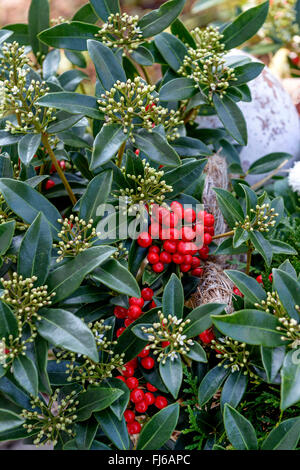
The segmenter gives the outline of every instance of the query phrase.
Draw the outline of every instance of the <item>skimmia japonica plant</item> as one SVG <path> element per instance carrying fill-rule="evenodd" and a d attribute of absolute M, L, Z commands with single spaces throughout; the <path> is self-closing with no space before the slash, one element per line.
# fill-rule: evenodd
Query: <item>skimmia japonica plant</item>
<path fill-rule="evenodd" d="M 189 31 L 179 18 L 186 0 L 170 0 L 139 18 L 120 11 L 119 1 L 91 0 L 69 19 L 50 23 L 48 0 L 31 0 L 28 24 L 7 25 L 0 33 L 0 441 L 24 439 L 37 445 L 51 444 L 56 449 L 77 450 L 158 449 L 295 449 L 300 437 L 300 313 L 298 196 L 285 198 L 284 179 L 264 187 L 265 179 L 250 188 L 246 175 L 270 173 L 291 156 L 283 153 L 265 155 L 244 171 L 238 153 L 247 142 L 247 127 L 238 103 L 252 101 L 248 83 L 260 74 L 264 65 L 234 50 L 259 32 L 268 14 L 268 1 L 250 9 L 220 28 L 209 26 Z M 223 303 L 207 303 L 191 308 L 189 300 L 205 273 L 205 265 L 211 255 L 217 263 L 220 254 L 236 265 L 225 273 L 233 283 L 233 314 Z M 213 210 L 201 204 L 207 161 L 217 153 L 223 156 L 232 174 L 230 192 L 215 187 L 216 199 L 229 227 L 227 233 L 215 233 Z M 223 127 L 203 130 L 196 120 L 197 116 L 217 113 Z M 269 401 L 260 413 L 251 412 L 255 400 L 266 393 Z M 94 82 L 82 69 L 93 63 L 96 75 Z M 63 53 L 70 66 L 60 74 Z M 260 417 L 265 416 L 263 434 Z M 160 69 L 159 81 L 152 80 Z"/>

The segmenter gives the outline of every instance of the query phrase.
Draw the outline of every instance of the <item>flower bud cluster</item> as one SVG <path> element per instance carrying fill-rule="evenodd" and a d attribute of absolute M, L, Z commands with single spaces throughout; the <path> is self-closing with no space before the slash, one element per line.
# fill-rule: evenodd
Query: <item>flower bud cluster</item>
<path fill-rule="evenodd" d="M 152 327 L 141 327 L 142 332 L 146 335 L 149 342 L 145 349 L 153 349 L 153 354 L 158 356 L 157 359 L 158 362 L 162 361 L 162 365 L 166 363 L 167 358 L 169 358 L 173 361 L 182 355 L 186 354 L 190 351 L 190 347 L 194 345 L 194 341 L 186 337 L 183 333 L 185 327 L 190 323 L 189 319 L 185 321 L 169 314 L 166 318 L 161 311 L 158 312 L 159 322 L 153 323 Z"/>
<path fill-rule="evenodd" d="M 123 132 L 128 135 L 133 143 L 135 142 L 133 132 L 143 127 L 152 133 L 154 127 L 163 124 L 166 133 L 166 137 L 170 140 L 174 140 L 179 137 L 178 130 L 178 126 L 184 122 L 180 120 L 180 112 L 172 110 L 170 111 L 158 104 L 159 99 L 151 95 L 155 90 L 155 86 L 147 85 L 139 76 L 133 80 L 129 79 L 125 82 L 117 81 L 110 91 L 106 91 L 98 101 L 99 105 L 99 110 L 104 113 L 106 121 L 105 125 L 116 123 L 123 127 Z"/>
<path fill-rule="evenodd" d="M 51 300 L 55 293 L 48 294 L 48 286 L 46 285 L 34 287 L 34 283 L 38 280 L 36 276 L 24 279 L 23 276 L 14 272 L 12 280 L 6 280 L 2 277 L 0 280 L 4 288 L 4 290 L 0 300 L 11 306 L 17 319 L 20 332 L 22 330 L 24 323 L 29 323 L 34 332 L 36 328 L 32 322 L 33 317 L 39 320 L 41 319 L 38 314 L 38 309 L 51 305 Z"/>
<path fill-rule="evenodd" d="M 126 13 L 121 14 L 117 13 L 109 16 L 106 23 L 103 24 L 95 37 L 100 39 L 106 46 L 114 48 L 125 47 L 128 51 L 128 53 L 132 53 L 139 45 L 143 41 L 143 35 L 142 30 L 138 27 L 139 17 L 137 16 L 131 16 Z"/>
<path fill-rule="evenodd" d="M 112 257 L 118 260 L 122 259 L 127 257 L 129 253 L 129 251 L 123 243 L 118 243 L 114 245 L 116 247 L 117 251 L 113 253 Z"/>
<path fill-rule="evenodd" d="M 236 81 L 234 70 L 226 65 L 226 61 L 224 57 L 225 53 L 224 51 L 225 47 L 222 41 L 223 36 L 216 27 L 209 26 L 202 30 L 197 28 L 191 33 L 195 40 L 197 48 L 189 47 L 187 55 L 184 57 L 183 64 L 177 72 L 183 76 L 191 78 L 196 82 L 195 87 L 203 86 L 203 90 L 208 89 L 208 100 L 212 100 L 213 93 L 217 93 L 222 97 L 226 94 L 226 90 L 230 85 L 230 81 Z"/>
<path fill-rule="evenodd" d="M 126 199 L 126 203 L 128 206 L 128 212 L 139 210 L 138 209 L 140 205 L 148 204 L 151 213 L 151 205 L 154 204 L 161 205 L 166 197 L 165 194 L 173 191 L 172 186 L 168 185 L 164 179 L 164 171 L 155 169 L 143 158 L 142 163 L 144 169 L 143 173 L 137 175 L 126 173 L 126 168 L 122 166 L 121 170 L 125 178 L 130 181 L 129 187 L 119 190 L 115 196 L 117 197 L 121 196 Z"/>
<path fill-rule="evenodd" d="M 49 108 L 45 109 L 38 106 L 36 102 L 49 91 L 46 82 L 41 82 L 33 79 L 29 83 L 28 76 L 30 69 L 28 65 L 29 60 L 25 53 L 25 48 L 20 46 L 16 41 L 12 43 L 4 43 L 2 50 L 3 58 L 0 58 L 0 70 L 2 70 L 0 77 L 2 83 L 1 88 L 0 117 L 12 113 L 16 114 L 18 123 L 17 124 L 7 120 L 5 130 L 13 134 L 30 132 L 37 133 L 41 132 L 50 122 L 56 119 L 53 115 L 54 108 Z"/>
<path fill-rule="evenodd" d="M 274 292 L 267 292 L 267 298 L 266 300 L 262 300 L 260 304 L 259 303 L 255 303 L 255 307 L 260 308 L 262 308 L 265 312 L 274 314 L 278 317 L 282 315 L 285 311 L 281 303 L 277 292 L 273 291 Z"/>
<path fill-rule="evenodd" d="M 100 234 L 96 232 L 96 229 L 92 227 L 94 222 L 92 218 L 87 223 L 82 219 L 80 219 L 72 214 L 70 218 L 58 219 L 58 222 L 62 224 L 62 230 L 57 234 L 61 241 L 52 245 L 58 249 L 58 254 L 59 256 L 56 261 L 58 263 L 66 257 L 74 257 L 92 246 L 96 239 Z"/>
<path fill-rule="evenodd" d="M 256 205 L 256 209 L 250 209 L 252 216 L 251 218 L 248 214 L 243 222 L 236 222 L 236 228 L 242 228 L 247 231 L 251 232 L 255 231 L 264 232 L 269 232 L 270 229 L 273 228 L 276 223 L 276 219 L 280 214 L 276 213 L 274 208 L 270 208 L 270 203 L 266 203 L 261 205 Z"/>
<path fill-rule="evenodd" d="M 44 445 L 49 443 L 55 446 L 62 434 L 66 433 L 75 438 L 74 428 L 74 424 L 77 418 L 76 412 L 79 402 L 76 398 L 76 393 L 74 390 L 68 395 L 63 398 L 59 397 L 60 393 L 60 389 L 56 389 L 52 396 L 50 396 L 47 403 L 44 399 L 38 397 L 31 400 L 31 404 L 34 411 L 23 409 L 20 416 L 25 420 L 23 426 L 29 434 L 35 435 L 34 444 L 37 446 Z"/>
<path fill-rule="evenodd" d="M 256 375 L 251 369 L 249 358 L 250 352 L 246 348 L 246 343 L 241 343 L 229 337 L 221 338 L 211 341 L 211 348 L 217 352 L 216 357 L 221 360 L 218 364 L 218 366 L 222 366 L 226 369 L 230 368 L 232 372 L 238 371 L 242 370 L 244 375 L 248 375 L 248 373 L 250 377 L 256 377 Z"/>
<path fill-rule="evenodd" d="M 298 348 L 300 345 L 300 323 L 295 320 L 296 319 L 289 318 L 285 317 L 281 317 L 278 319 L 281 324 L 282 325 L 275 328 L 279 331 L 283 332 L 283 336 L 280 338 L 283 340 L 292 341 L 291 345 L 289 345 L 293 348 Z M 298 311 L 299 312 L 300 312 L 300 308 L 299 306 L 295 306 Z"/>
<path fill-rule="evenodd" d="M 24 356 L 26 355 L 27 345 L 35 340 L 37 333 L 33 331 L 26 339 L 22 337 L 23 335 L 22 329 L 19 328 L 18 334 L 15 338 L 13 335 L 9 335 L 8 338 L 3 337 L 1 340 L 0 357 L 0 364 L 4 369 L 8 369 L 12 364 L 15 358 L 21 355 Z"/>
<path fill-rule="evenodd" d="M 91 324 L 88 325 L 92 332 L 96 342 L 96 346 L 99 353 L 99 362 L 96 363 L 85 355 L 81 356 L 82 355 L 69 351 L 63 351 L 56 353 L 58 363 L 64 360 L 70 361 L 66 366 L 67 381 L 80 383 L 84 387 L 93 384 L 98 384 L 107 378 L 112 377 L 112 373 L 115 369 L 123 367 L 125 354 L 114 354 L 113 348 L 118 342 L 107 339 L 106 335 L 112 328 L 112 326 L 104 324 L 104 319 Z M 104 355 L 106 356 L 104 360 Z"/>
<path fill-rule="evenodd" d="M 295 35 L 299 35 L 300 31 L 296 16 L 296 6 L 297 0 L 273 0 L 270 4 L 269 13 L 267 19 L 262 28 L 261 33 L 262 37 L 270 38 L 274 38 L 281 41 L 286 45 L 293 41 Z"/>

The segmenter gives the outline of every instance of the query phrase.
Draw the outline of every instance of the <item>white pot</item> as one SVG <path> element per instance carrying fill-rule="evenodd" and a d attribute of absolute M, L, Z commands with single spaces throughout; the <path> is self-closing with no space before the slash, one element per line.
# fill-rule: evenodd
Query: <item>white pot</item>
<path fill-rule="evenodd" d="M 292 162 L 300 159 L 300 121 L 298 113 L 289 95 L 280 82 L 271 72 L 266 66 L 260 76 L 248 83 L 252 96 L 252 102 L 248 103 L 243 102 L 237 103 L 242 111 L 246 120 L 248 132 L 248 144 L 242 150 L 240 155 L 243 169 L 247 170 L 251 164 L 264 155 L 275 152 L 286 152 L 292 154 L 293 158 L 285 168 L 291 166 Z M 200 128 L 212 128 L 223 127 L 217 116 L 199 116 L 197 119 Z M 240 50 L 235 50 L 230 54 L 239 55 L 245 55 L 252 58 L 255 62 L 259 60 Z M 251 183 L 261 179 L 263 175 L 249 177 L 248 180 Z"/>

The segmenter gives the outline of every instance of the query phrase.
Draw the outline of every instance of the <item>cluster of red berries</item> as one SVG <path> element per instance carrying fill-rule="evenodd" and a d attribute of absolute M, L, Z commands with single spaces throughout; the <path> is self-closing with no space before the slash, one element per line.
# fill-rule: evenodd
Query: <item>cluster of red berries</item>
<path fill-rule="evenodd" d="M 124 320 L 124 326 L 119 328 L 116 333 L 118 338 L 125 330 L 128 326 L 136 320 L 144 313 L 142 309 L 145 305 L 145 302 L 148 302 L 147 306 L 151 309 L 156 307 L 156 303 L 152 300 L 155 292 L 150 288 L 143 288 L 141 292 L 142 297 L 138 298 L 134 297 L 129 298 L 129 309 L 121 306 L 116 306 L 114 309 L 114 314 L 116 318 Z M 153 367 L 144 367 L 149 369 Z M 154 366 L 154 360 L 153 363 Z"/>
<path fill-rule="evenodd" d="M 139 236 L 137 241 L 139 245 L 145 248 L 149 248 L 147 258 L 154 272 L 159 273 L 163 272 L 167 264 L 174 263 L 180 266 L 180 270 L 184 273 L 191 272 L 192 275 L 200 277 L 204 273 L 201 267 L 201 260 L 207 260 L 209 253 L 209 246 L 214 235 L 214 216 L 205 211 L 200 211 L 198 214 L 191 208 L 184 209 L 181 203 L 177 201 L 173 201 L 171 205 L 171 211 L 164 207 L 160 206 L 156 206 L 152 214 L 150 227 L 148 232 L 142 232 Z M 152 239 L 160 240 L 160 244 L 154 244 Z M 197 241 L 201 240 L 201 246 Z"/>

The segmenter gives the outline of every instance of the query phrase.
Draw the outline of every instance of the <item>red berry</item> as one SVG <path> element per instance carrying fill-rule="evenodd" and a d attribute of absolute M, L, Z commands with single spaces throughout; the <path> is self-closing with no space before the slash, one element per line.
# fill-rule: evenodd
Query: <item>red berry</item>
<path fill-rule="evenodd" d="M 130 365 L 127 364 L 123 367 L 125 367 L 125 370 L 122 371 L 122 375 L 125 377 L 132 377 L 134 374 L 134 367 Z"/>
<path fill-rule="evenodd" d="M 135 421 L 133 423 L 129 423 L 127 426 L 128 433 L 131 435 L 137 434 L 140 433 L 141 429 L 141 426 L 139 422 Z"/>
<path fill-rule="evenodd" d="M 169 239 L 172 240 L 179 240 L 180 238 L 180 231 L 176 228 L 170 228 L 169 233 Z"/>
<path fill-rule="evenodd" d="M 200 266 L 201 262 L 199 258 L 195 257 L 192 257 L 192 263 L 191 261 L 192 268 L 196 268 Z"/>
<path fill-rule="evenodd" d="M 140 151 L 141 150 L 137 149 L 136 148 L 135 153 L 138 157 L 140 153 Z"/>
<path fill-rule="evenodd" d="M 149 232 L 150 233 L 152 238 L 155 239 L 159 238 L 160 230 L 160 226 L 157 222 L 153 222 L 150 227 Z"/>
<path fill-rule="evenodd" d="M 127 309 L 123 307 L 119 306 L 116 306 L 114 309 L 114 316 L 115 314 L 116 318 L 123 319 L 127 316 Z"/>
<path fill-rule="evenodd" d="M 147 389 L 151 392 L 156 392 L 157 390 L 157 388 L 150 383 L 148 381 L 146 384 Z"/>
<path fill-rule="evenodd" d="M 144 398 L 144 394 L 143 390 L 136 388 L 138 389 L 134 389 L 130 394 L 130 399 L 133 403 L 137 403 L 143 400 Z"/>
<path fill-rule="evenodd" d="M 191 266 L 190 264 L 186 264 L 184 263 L 180 265 L 180 269 L 182 273 L 183 272 L 185 273 L 190 271 L 191 270 Z"/>
<path fill-rule="evenodd" d="M 148 356 L 149 357 L 146 357 L 141 360 L 141 364 L 145 369 L 149 370 L 153 368 L 155 364 L 155 362 L 153 358 Z"/>
<path fill-rule="evenodd" d="M 55 182 L 53 180 L 49 179 L 46 183 L 45 185 L 45 189 L 48 190 L 49 190 L 53 187 L 55 186 Z"/>
<path fill-rule="evenodd" d="M 173 201 L 171 204 L 171 208 L 174 213 L 181 219 L 183 218 L 184 210 L 182 204 L 177 201 Z"/>
<path fill-rule="evenodd" d="M 158 396 L 157 398 L 156 396 L 155 402 L 155 406 L 160 409 L 161 409 L 165 408 L 168 404 L 168 403 L 167 399 L 163 396 Z"/>
<path fill-rule="evenodd" d="M 197 237 L 201 237 L 202 238 L 204 234 L 204 226 L 202 224 L 198 223 L 195 226 L 195 232 L 197 236 Z"/>
<path fill-rule="evenodd" d="M 169 226 L 170 215 L 170 211 L 167 208 L 159 206 L 155 212 L 155 216 L 161 225 L 162 224 Z"/>
<path fill-rule="evenodd" d="M 159 246 L 155 245 L 151 245 L 149 248 L 149 253 L 155 253 L 159 254 L 160 253 L 160 249 Z"/>
<path fill-rule="evenodd" d="M 193 259 L 192 255 L 188 254 L 189 255 L 184 255 L 184 263 L 187 264 L 192 264 L 193 260 Z"/>
<path fill-rule="evenodd" d="M 191 271 L 191 274 L 196 277 L 201 277 L 203 274 L 203 269 L 199 267 L 197 267 Z"/>
<path fill-rule="evenodd" d="M 154 404 L 155 400 L 155 399 L 154 395 L 150 392 L 146 392 L 145 395 L 145 400 L 148 405 L 149 406 L 153 404 Z"/>
<path fill-rule="evenodd" d="M 208 212 L 202 210 L 198 212 L 197 215 L 197 220 L 199 220 L 201 224 L 205 225 L 204 224 L 204 217 L 207 213 Z"/>
<path fill-rule="evenodd" d="M 210 344 L 213 339 L 215 339 L 215 336 L 212 330 L 213 329 L 208 329 L 204 331 L 199 335 L 199 337 L 203 343 L 208 344 Z"/>
<path fill-rule="evenodd" d="M 191 223 L 195 221 L 196 217 L 196 213 L 195 212 L 192 208 L 188 208 L 184 210 L 184 217 L 183 217 L 185 222 Z"/>
<path fill-rule="evenodd" d="M 139 384 L 139 382 L 137 378 L 135 377 L 129 377 L 126 381 L 126 386 L 127 384 L 128 388 L 132 390 L 137 388 Z"/>
<path fill-rule="evenodd" d="M 137 368 L 138 364 L 138 360 L 139 359 L 135 358 L 131 360 L 126 363 L 127 366 L 130 366 L 134 368 L 134 369 Z"/>
<path fill-rule="evenodd" d="M 260 275 L 256 277 L 256 281 L 261 284 L 263 284 L 263 280 L 262 275 Z"/>
<path fill-rule="evenodd" d="M 126 383 L 126 379 L 122 376 L 116 376 L 116 379 L 122 380 L 125 384 Z"/>
<path fill-rule="evenodd" d="M 119 338 L 121 334 L 125 331 L 126 328 L 124 327 L 119 328 L 116 332 L 116 334 L 117 338 Z"/>
<path fill-rule="evenodd" d="M 205 245 L 209 245 L 212 241 L 212 236 L 210 234 L 206 233 L 205 232 L 203 239 Z"/>
<path fill-rule="evenodd" d="M 176 253 L 172 255 L 172 261 L 176 264 L 182 264 L 184 259 L 183 255 L 180 254 L 180 253 Z"/>
<path fill-rule="evenodd" d="M 206 260 L 208 258 L 209 250 L 208 246 L 204 245 L 203 246 L 200 250 L 199 248 L 199 254 L 201 259 Z"/>
<path fill-rule="evenodd" d="M 213 237 L 215 234 L 215 230 L 213 226 L 211 227 L 204 227 L 205 234 L 206 233 L 207 233 Z"/>
<path fill-rule="evenodd" d="M 149 247 L 152 243 L 152 239 L 149 233 L 147 232 L 142 232 L 139 236 L 137 240 L 137 242 L 140 246 L 145 248 Z"/>
<path fill-rule="evenodd" d="M 273 277 L 272 272 L 268 277 L 269 281 L 272 282 L 273 282 Z"/>
<path fill-rule="evenodd" d="M 60 168 L 64 171 L 66 168 L 66 162 L 64 160 L 60 160 L 59 163 Z"/>
<path fill-rule="evenodd" d="M 188 245 L 187 243 L 183 241 L 179 241 L 177 245 L 177 252 L 180 254 L 184 255 L 189 254 L 188 251 L 189 251 L 188 249 Z"/>
<path fill-rule="evenodd" d="M 129 297 L 129 304 L 130 306 L 135 305 L 139 306 L 141 309 L 144 305 L 144 299 L 142 298 L 131 297 L 130 299 Z"/>
<path fill-rule="evenodd" d="M 196 235 L 195 231 L 190 227 L 188 226 L 182 228 L 182 239 L 185 241 L 191 241 L 195 239 Z"/>
<path fill-rule="evenodd" d="M 129 319 L 131 318 L 127 318 L 124 320 L 124 324 L 126 328 L 132 324 L 135 320 Z"/>
<path fill-rule="evenodd" d="M 150 305 L 150 309 L 152 309 L 156 307 L 157 306 L 155 302 L 153 300 Z"/>
<path fill-rule="evenodd" d="M 141 292 L 141 294 L 144 300 L 148 301 L 152 300 L 152 299 L 154 295 L 154 293 L 152 289 L 150 288 L 143 288 Z"/>
<path fill-rule="evenodd" d="M 194 255 L 197 254 L 198 250 L 198 249 L 197 245 L 193 242 L 187 242 L 186 246 L 188 254 Z"/>
<path fill-rule="evenodd" d="M 125 410 L 124 415 L 125 421 L 128 423 L 133 423 L 135 419 L 135 413 L 131 410 Z"/>
<path fill-rule="evenodd" d="M 140 307 L 136 305 L 133 305 L 129 307 L 128 312 L 128 316 L 131 320 L 135 320 L 141 316 L 142 312 L 142 311 Z"/>
<path fill-rule="evenodd" d="M 244 296 L 239 289 L 235 286 L 233 289 L 233 293 L 238 296 L 243 297 L 244 297 Z"/>
<path fill-rule="evenodd" d="M 164 264 L 160 262 L 157 263 L 152 265 L 152 268 L 154 272 L 159 273 L 163 272 L 164 268 Z"/>
<path fill-rule="evenodd" d="M 205 226 L 209 226 L 210 227 L 214 225 L 215 221 L 214 216 L 211 214 L 206 213 L 204 216 L 204 224 Z"/>
<path fill-rule="evenodd" d="M 148 408 L 148 404 L 146 400 L 143 400 L 136 403 L 135 407 L 136 411 L 140 413 L 144 413 L 146 412 Z"/>
<path fill-rule="evenodd" d="M 146 348 L 145 348 L 138 354 L 138 358 L 139 357 L 143 358 L 148 356 L 150 352 L 150 350 Z"/>
<path fill-rule="evenodd" d="M 170 344 L 170 342 L 168 341 L 163 341 L 161 344 L 162 348 L 165 348 L 169 346 Z"/>
<path fill-rule="evenodd" d="M 163 245 L 163 249 L 169 253 L 176 253 L 177 247 L 177 243 L 174 241 L 168 240 L 166 241 L 165 241 Z"/>
<path fill-rule="evenodd" d="M 159 258 L 162 263 L 167 264 L 171 263 L 172 259 L 172 258 L 171 254 L 165 251 L 161 252 L 161 253 Z"/>
<path fill-rule="evenodd" d="M 151 252 L 149 252 L 147 256 L 147 258 L 150 264 L 155 264 L 159 262 L 160 258 L 160 257 L 157 253 Z"/>

